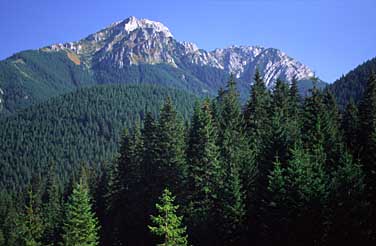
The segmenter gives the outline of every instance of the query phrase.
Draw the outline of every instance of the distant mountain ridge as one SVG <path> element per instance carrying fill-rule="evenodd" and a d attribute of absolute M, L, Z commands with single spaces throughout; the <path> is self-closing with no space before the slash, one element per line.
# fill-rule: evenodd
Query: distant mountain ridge
<path fill-rule="evenodd" d="M 306 81 L 301 85 L 304 92 L 310 87 L 309 78 L 314 75 L 311 69 L 279 50 L 272 48 L 265 48 L 257 46 L 233 46 L 222 49 L 216 49 L 210 52 L 199 48 L 194 43 L 176 41 L 167 27 L 160 22 L 130 17 L 124 20 L 116 22 L 105 28 L 78 41 L 61 44 L 55 44 L 36 50 L 20 52 L 5 60 L 0 62 L 0 114 L 11 114 L 34 103 L 43 101 L 51 97 L 71 91 L 83 86 L 108 83 L 152 83 L 164 85 L 189 91 L 199 95 L 213 96 L 220 87 L 224 86 L 231 72 L 236 76 L 240 93 L 243 99 L 247 97 L 257 67 L 260 71 L 268 88 L 272 88 L 277 78 L 289 81 L 295 76 L 299 80 Z"/>
<path fill-rule="evenodd" d="M 115 22 L 108 27 L 77 42 L 73 42 L 62 44 L 56 44 L 45 48 L 44 50 L 52 50 L 56 51 L 68 49 L 83 58 L 86 63 L 94 66 L 99 63 L 108 63 L 119 68 L 126 66 L 144 64 L 169 64 L 176 67 L 180 67 L 182 63 L 191 63 L 196 65 L 213 67 L 235 75 L 239 78 L 253 75 L 256 67 L 260 69 L 264 77 L 264 81 L 268 87 L 272 86 L 276 79 L 280 77 L 285 80 L 290 81 L 295 75 L 298 80 L 310 78 L 314 75 L 313 71 L 309 68 L 278 49 L 255 46 L 231 46 L 227 48 L 219 48 L 209 52 L 199 48 L 196 44 L 184 41 L 180 42 L 174 39 L 172 33 L 162 23 L 143 19 L 138 19 L 132 16 L 123 21 Z"/>

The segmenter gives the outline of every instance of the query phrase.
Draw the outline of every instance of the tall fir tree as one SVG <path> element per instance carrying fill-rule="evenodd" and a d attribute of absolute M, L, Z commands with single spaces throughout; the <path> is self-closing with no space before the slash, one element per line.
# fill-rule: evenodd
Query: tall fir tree
<path fill-rule="evenodd" d="M 43 241 L 44 245 L 56 245 L 60 241 L 60 237 L 61 231 L 63 214 L 61 194 L 60 189 L 56 175 L 56 168 L 55 164 L 51 164 L 48 174 L 47 179 L 46 186 L 46 190 L 42 197 L 43 205 L 44 203 L 43 210 L 43 216 L 44 220 L 45 228 L 43 235 Z"/>
<path fill-rule="evenodd" d="M 324 111 L 325 111 L 322 97 L 322 93 L 320 91 L 314 83 L 314 87 L 311 90 L 311 95 L 305 98 L 303 110 L 302 121 L 302 134 L 303 132 L 302 139 L 304 144 L 307 149 L 313 149 L 313 146 L 318 145 L 324 145 L 324 140 L 323 125 L 325 124 L 324 119 Z"/>
<path fill-rule="evenodd" d="M 326 165 L 329 172 L 331 172 L 335 170 L 340 158 L 344 147 L 341 129 L 340 128 L 341 119 L 340 118 L 340 113 L 335 99 L 333 95 L 329 90 L 325 90 L 323 95 L 324 113 L 324 122 L 322 130 L 324 135 L 324 144 L 323 148 L 325 149 L 326 155 Z"/>
<path fill-rule="evenodd" d="M 362 164 L 365 176 L 366 191 L 370 205 L 368 213 L 368 224 L 370 237 L 372 241 L 376 241 L 376 170 L 376 75 L 372 73 L 368 81 L 364 96 L 359 107 L 359 119 L 360 121 L 359 138 L 358 142 L 360 146 L 359 156 Z"/>
<path fill-rule="evenodd" d="M 318 245 L 322 243 L 322 239 L 325 231 L 323 225 L 325 221 L 325 206 L 328 196 L 328 179 L 324 169 L 324 163 L 322 158 L 318 157 L 322 153 L 318 150 L 314 150 L 315 154 L 311 154 L 303 148 L 301 143 L 296 143 L 292 151 L 292 157 L 288 164 L 286 171 L 286 181 L 288 189 L 289 229 L 292 233 L 288 237 L 288 241 L 289 245 Z"/>
<path fill-rule="evenodd" d="M 169 190 L 165 189 L 161 195 L 159 203 L 155 204 L 159 214 L 155 216 L 151 215 L 151 220 L 154 225 L 148 226 L 148 227 L 152 234 L 162 239 L 162 243 L 156 245 L 163 246 L 184 246 L 188 245 L 188 241 L 186 233 L 186 227 L 182 226 L 183 217 L 176 214 L 179 206 L 174 204 L 175 198 Z"/>
<path fill-rule="evenodd" d="M 361 145 L 361 158 L 364 168 L 366 176 L 366 180 L 368 188 L 370 192 L 374 192 L 376 189 L 376 124 L 376 75 L 372 74 L 369 78 L 364 96 L 359 108 L 360 129 L 359 138 L 359 142 Z"/>
<path fill-rule="evenodd" d="M 252 155 L 244 135 L 243 126 L 243 120 L 240 107 L 239 96 L 236 87 L 236 83 L 233 76 L 231 76 L 225 92 L 222 96 L 220 105 L 219 144 L 221 147 L 221 157 L 222 169 L 224 173 L 223 186 L 220 192 L 220 212 L 218 222 L 223 225 L 223 240 L 228 243 L 239 243 L 243 238 L 243 234 L 245 231 L 245 223 L 247 218 L 246 213 L 246 199 L 252 195 L 252 188 L 255 169 L 252 160 Z M 244 195 L 243 186 L 249 193 Z"/>
<path fill-rule="evenodd" d="M 291 82 L 291 84 L 289 92 L 289 99 L 290 97 L 289 104 L 289 125 L 290 131 L 289 129 L 290 134 L 291 142 L 295 143 L 300 140 L 301 136 L 301 123 L 302 99 L 299 92 L 298 83 L 297 78 L 294 76 Z"/>
<path fill-rule="evenodd" d="M 42 238 L 44 227 L 43 221 L 41 217 L 40 208 L 40 204 L 37 204 L 36 200 L 37 200 L 36 196 L 30 186 L 28 190 L 28 196 L 26 200 L 25 208 L 21 215 L 19 219 L 18 232 L 18 236 L 20 240 L 22 245 L 29 246 L 37 246 L 42 245 Z"/>
<path fill-rule="evenodd" d="M 160 117 L 158 124 L 157 141 L 157 151 L 158 155 L 156 160 L 157 170 L 155 178 L 157 182 L 156 186 L 159 187 L 155 190 L 160 194 L 165 187 L 170 188 L 180 200 L 180 196 L 184 190 L 183 184 L 184 185 L 186 177 L 185 152 L 185 144 L 183 124 L 181 119 L 174 107 L 171 98 L 168 96 L 161 110 Z"/>
<path fill-rule="evenodd" d="M 244 113 L 244 119 L 245 129 L 247 134 L 250 138 L 253 143 L 259 150 L 259 152 L 263 150 L 265 138 L 269 132 L 270 113 L 271 101 L 270 93 L 267 88 L 258 69 L 257 68 L 254 78 L 254 82 L 251 87 L 251 92 L 249 101 L 247 103 Z"/>
<path fill-rule="evenodd" d="M 326 241 L 330 245 L 334 244 L 353 245 L 359 243 L 366 245 L 368 244 L 365 223 L 367 214 L 366 213 L 366 201 L 364 195 L 364 176 L 363 171 L 360 165 L 353 161 L 351 154 L 345 151 L 343 152 L 339 161 L 337 170 L 333 173 L 333 178 L 330 183 L 329 211 L 326 225 L 328 229 Z"/>
<path fill-rule="evenodd" d="M 278 155 L 273 164 L 273 168 L 268 177 L 268 181 L 267 192 L 269 193 L 265 210 L 266 212 L 264 217 L 266 234 L 264 238 L 265 244 L 270 245 L 280 244 L 283 245 L 288 245 L 288 221 L 289 217 L 288 213 L 287 192 L 288 191 L 286 173 L 286 169 L 279 160 Z"/>
<path fill-rule="evenodd" d="M 360 123 L 359 120 L 359 115 L 358 110 L 353 100 L 350 100 L 349 104 L 347 106 L 343 115 L 341 127 L 344 135 L 344 141 L 348 151 L 350 151 L 353 155 L 354 159 L 359 159 L 358 152 L 359 147 L 357 141 L 358 140 L 359 128 Z"/>
<path fill-rule="evenodd" d="M 186 209 L 187 217 L 190 223 L 190 229 L 195 236 L 190 239 L 196 244 L 212 244 L 217 237 L 214 225 L 215 217 L 215 208 L 217 205 L 219 195 L 218 188 L 223 185 L 222 181 L 223 175 L 219 158 L 220 152 L 217 144 L 217 130 L 214 124 L 209 100 L 207 99 L 200 105 L 197 103 L 192 119 L 191 127 L 189 131 L 187 151 L 188 175 L 188 190 L 186 194 L 188 203 Z"/>
<path fill-rule="evenodd" d="M 99 225 L 98 220 L 96 216 L 92 210 L 92 206 L 88 188 L 88 186 L 81 178 L 79 183 L 75 185 L 72 193 L 69 198 L 66 208 L 66 214 L 63 229 L 62 237 L 64 246 L 78 246 L 82 245 L 93 246 L 99 245 Z"/>

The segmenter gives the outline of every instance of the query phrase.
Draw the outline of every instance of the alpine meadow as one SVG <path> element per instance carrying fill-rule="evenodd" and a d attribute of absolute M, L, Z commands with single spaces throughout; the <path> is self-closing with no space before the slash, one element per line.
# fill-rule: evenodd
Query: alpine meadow
<path fill-rule="evenodd" d="M 32 9 L 40 9 L 35 18 L 41 18 L 40 27 L 46 28 L 45 34 L 35 25 L 35 34 L 19 40 L 28 50 L 19 51 L 5 41 L 1 41 L 0 79 L 0 246 L 126 246 L 250 245 L 263 246 L 288 245 L 295 246 L 376 245 L 376 56 L 376 50 L 367 51 L 368 58 L 357 59 L 355 53 L 361 54 L 360 43 L 347 53 L 340 50 L 349 40 L 331 48 L 331 57 L 337 52 L 339 64 L 352 64 L 343 74 L 328 65 L 325 56 L 309 59 L 318 55 L 307 46 L 338 36 L 328 32 L 326 24 L 339 24 L 342 11 L 352 9 L 350 3 L 343 3 L 338 9 L 338 19 L 326 16 L 337 11 L 332 5 L 312 22 L 312 36 L 300 37 L 307 40 L 316 35 L 317 39 L 285 46 L 284 39 L 291 41 L 297 31 L 282 24 L 302 21 L 308 25 L 305 16 L 318 14 L 315 9 L 323 4 L 322 0 L 290 1 L 240 1 L 214 0 L 207 3 L 192 1 L 192 7 L 179 3 L 161 3 L 160 8 L 143 0 L 136 2 L 100 4 L 96 2 L 67 1 L 66 5 L 53 5 L 42 0 L 25 4 L 18 1 L 0 4 L 0 11 L 10 17 L 0 28 L 15 43 L 19 34 L 10 30 L 13 25 L 26 34 L 36 22 L 28 17 Z M 177 36 L 184 37 L 198 29 L 206 29 L 207 36 L 198 37 L 204 48 L 190 42 L 178 40 L 167 26 L 158 21 L 130 16 L 76 41 L 51 44 L 48 35 L 56 34 L 71 38 L 79 32 L 63 33 L 65 25 L 86 32 L 110 17 L 115 18 L 122 12 L 127 13 L 136 8 L 139 14 L 157 16 L 181 30 Z M 224 48 L 208 48 L 227 39 L 218 36 L 217 29 L 235 40 L 262 40 L 266 44 L 278 44 L 295 54 L 307 53 L 305 60 L 316 65 L 314 69 L 279 49 L 258 45 L 228 45 Z M 364 24 L 364 29 L 348 24 L 347 35 L 374 34 L 372 25 Z M 185 20 L 189 9 L 193 19 L 205 12 L 208 18 L 200 17 L 201 27 L 194 21 Z M 262 23 L 256 24 L 261 10 L 274 8 Z M 242 6 L 251 8 L 254 17 L 244 22 Z M 306 7 L 308 12 L 292 16 L 289 9 Z M 339 79 L 318 78 L 329 71 L 335 71 Z M 277 6 L 283 5 L 284 19 L 278 21 Z M 364 18 L 354 10 L 353 21 Z M 367 5 L 360 0 L 359 8 L 365 11 Z M 233 34 L 247 29 L 247 36 Z M 222 13 L 234 10 L 228 17 Z M 224 28 L 235 23 L 231 30 Z M 75 25 L 69 25 L 75 17 Z"/>

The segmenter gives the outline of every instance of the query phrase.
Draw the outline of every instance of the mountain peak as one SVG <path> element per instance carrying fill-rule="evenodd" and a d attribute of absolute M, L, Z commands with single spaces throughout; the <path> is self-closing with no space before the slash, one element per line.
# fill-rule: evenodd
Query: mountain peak
<path fill-rule="evenodd" d="M 129 33 L 137 29 L 145 29 L 150 28 L 156 31 L 156 32 L 160 32 L 164 34 L 167 37 L 173 37 L 173 36 L 169 29 L 164 25 L 160 22 L 154 21 L 147 19 L 139 19 L 134 16 L 129 17 L 123 21 L 119 22 L 115 22 L 114 25 L 119 26 L 119 25 L 123 26 L 125 31 Z"/>

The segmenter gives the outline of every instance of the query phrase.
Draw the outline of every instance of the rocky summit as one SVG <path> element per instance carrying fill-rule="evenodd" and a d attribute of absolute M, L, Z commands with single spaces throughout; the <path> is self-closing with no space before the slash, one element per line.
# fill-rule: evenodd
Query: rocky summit
<path fill-rule="evenodd" d="M 160 22 L 153 21 L 146 19 L 138 19 L 135 17 L 130 17 L 122 21 L 115 22 L 106 28 L 79 41 L 62 44 L 55 44 L 43 49 L 52 51 L 67 50 L 73 52 L 77 55 L 89 66 L 94 66 L 100 64 L 105 64 L 119 68 L 132 65 L 147 64 L 168 64 L 175 67 L 185 68 L 187 64 L 191 64 L 219 69 L 251 82 L 254 73 L 257 67 L 263 75 L 265 83 L 269 88 L 273 86 L 277 78 L 289 81 L 295 76 L 299 80 L 308 79 L 314 75 L 310 68 L 296 60 L 290 57 L 286 53 L 274 48 L 266 48 L 258 46 L 232 46 L 225 48 L 219 48 L 212 51 L 207 51 L 199 48 L 196 44 L 189 42 L 175 40 L 169 29 Z"/>

